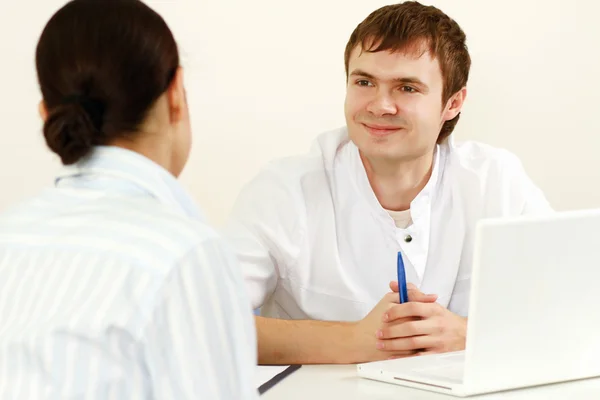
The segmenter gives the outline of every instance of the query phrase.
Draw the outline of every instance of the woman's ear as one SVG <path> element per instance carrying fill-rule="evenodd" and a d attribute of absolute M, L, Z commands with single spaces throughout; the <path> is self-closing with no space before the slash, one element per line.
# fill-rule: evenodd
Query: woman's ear
<path fill-rule="evenodd" d="M 38 112 L 40 116 L 44 123 L 46 121 L 48 117 L 48 113 L 47 109 L 43 100 L 39 102 L 38 108 Z"/>
<path fill-rule="evenodd" d="M 171 122 L 174 123 L 180 122 L 185 117 L 187 106 L 187 102 L 184 84 L 183 73 L 183 69 L 179 66 L 168 89 L 168 98 Z"/>

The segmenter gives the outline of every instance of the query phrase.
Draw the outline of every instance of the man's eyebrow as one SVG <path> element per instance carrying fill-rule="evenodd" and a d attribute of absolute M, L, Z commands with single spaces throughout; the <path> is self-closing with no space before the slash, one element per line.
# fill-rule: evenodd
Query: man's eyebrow
<path fill-rule="evenodd" d="M 375 76 L 364 71 L 359 69 L 356 69 L 352 71 L 350 75 L 355 76 L 360 76 L 368 78 L 374 80 L 376 80 Z"/>

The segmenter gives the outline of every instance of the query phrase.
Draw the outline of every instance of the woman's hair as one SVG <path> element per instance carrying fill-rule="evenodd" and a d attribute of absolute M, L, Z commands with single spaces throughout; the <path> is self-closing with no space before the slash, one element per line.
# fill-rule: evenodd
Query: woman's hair
<path fill-rule="evenodd" d="M 165 21 L 155 12 L 139 0 L 72 0 L 52 16 L 42 32 L 36 51 L 36 65 L 39 84 L 48 115 L 43 130 L 48 147 L 59 156 L 65 165 L 72 164 L 88 154 L 93 146 L 106 144 L 114 139 L 135 133 L 146 117 L 148 111 L 169 86 L 179 66 L 179 54 L 175 40 Z"/>

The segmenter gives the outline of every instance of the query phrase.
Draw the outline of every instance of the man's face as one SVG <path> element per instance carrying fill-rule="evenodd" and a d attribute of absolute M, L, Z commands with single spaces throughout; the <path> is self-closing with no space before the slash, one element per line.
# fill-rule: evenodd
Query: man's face
<path fill-rule="evenodd" d="M 350 138 L 367 158 L 386 160 L 391 162 L 415 159 L 433 151 L 441 128 L 445 121 L 454 117 L 457 113 L 448 113 L 448 107 L 442 104 L 443 79 L 438 59 L 432 59 L 429 52 L 418 51 L 412 53 L 382 51 L 373 53 L 363 52 L 359 45 L 351 54 L 348 67 L 348 79 L 345 106 L 345 116 Z M 451 98 L 448 104 L 453 103 Z"/>

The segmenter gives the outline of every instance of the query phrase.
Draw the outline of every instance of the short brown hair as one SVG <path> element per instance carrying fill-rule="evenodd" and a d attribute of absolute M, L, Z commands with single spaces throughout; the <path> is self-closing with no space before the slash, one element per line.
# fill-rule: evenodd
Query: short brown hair
<path fill-rule="evenodd" d="M 466 35 L 457 23 L 436 7 L 423 5 L 415 1 L 408 1 L 398 4 L 385 6 L 373 12 L 355 28 L 347 44 L 345 51 L 345 70 L 348 77 L 349 60 L 352 52 L 359 44 L 364 51 L 372 52 L 385 51 L 419 51 L 423 42 L 427 43 L 430 54 L 439 61 L 443 80 L 442 102 L 446 103 L 451 96 L 467 85 L 471 61 L 466 44 Z M 460 112 L 454 119 L 445 122 L 441 129 L 438 139 L 438 143 L 447 138 L 452 132 L 460 116 Z"/>

